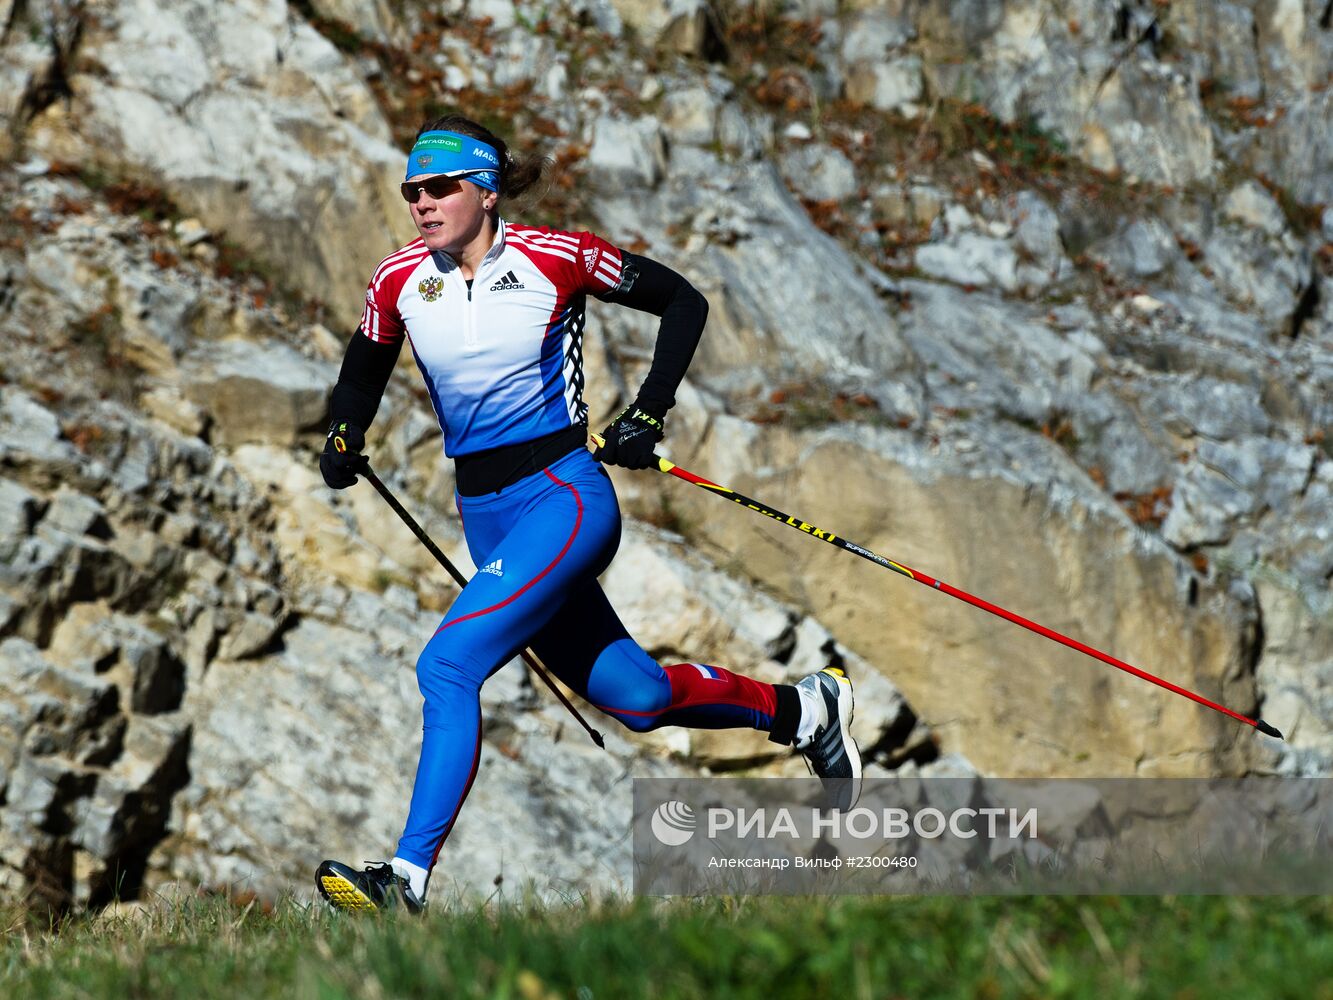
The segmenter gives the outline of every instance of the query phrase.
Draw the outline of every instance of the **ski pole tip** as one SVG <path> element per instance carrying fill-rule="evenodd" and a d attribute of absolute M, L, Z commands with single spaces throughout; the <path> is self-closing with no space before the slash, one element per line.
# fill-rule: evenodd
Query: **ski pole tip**
<path fill-rule="evenodd" d="M 1261 719 L 1255 719 L 1255 726 L 1258 730 L 1266 735 L 1274 737 L 1285 741 L 1283 734 L 1277 729 Z"/>

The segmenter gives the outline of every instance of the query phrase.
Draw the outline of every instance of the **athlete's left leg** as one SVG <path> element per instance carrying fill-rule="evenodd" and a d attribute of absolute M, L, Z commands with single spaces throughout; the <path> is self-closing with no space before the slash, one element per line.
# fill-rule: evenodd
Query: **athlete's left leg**
<path fill-rule="evenodd" d="M 791 745 L 801 718 L 801 701 L 795 686 L 767 684 L 716 666 L 700 663 L 657 664 L 630 636 L 598 584 L 594 580 L 569 597 L 559 611 L 533 638 L 532 649 L 553 672 L 590 702 L 634 731 L 646 731 L 665 726 L 714 729 L 750 727 L 770 734 L 772 741 Z"/>
<path fill-rule="evenodd" d="M 850 731 L 853 708 L 852 686 L 842 671 L 830 667 L 803 678 L 797 685 L 771 685 L 701 662 L 660 666 L 631 638 L 598 585 L 594 581 L 573 594 L 533 639 L 533 649 L 555 673 L 592 703 L 637 732 L 667 726 L 714 729 L 750 727 L 768 732 L 770 741 L 798 748 L 822 783 L 831 806 L 849 810 L 859 798 L 861 768 L 859 751 Z"/>

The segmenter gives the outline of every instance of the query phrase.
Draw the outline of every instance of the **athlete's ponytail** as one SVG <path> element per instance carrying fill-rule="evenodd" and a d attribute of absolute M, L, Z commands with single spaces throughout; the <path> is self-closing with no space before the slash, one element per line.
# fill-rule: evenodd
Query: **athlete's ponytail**
<path fill-rule="evenodd" d="M 553 161 L 545 156 L 533 156 L 520 159 L 512 154 L 503 140 L 480 124 L 460 114 L 449 114 L 423 124 L 416 135 L 429 131 L 447 131 L 469 136 L 491 145 L 500 157 L 499 198 L 518 198 L 528 192 L 533 193 L 526 201 L 535 202 L 545 193 Z"/>

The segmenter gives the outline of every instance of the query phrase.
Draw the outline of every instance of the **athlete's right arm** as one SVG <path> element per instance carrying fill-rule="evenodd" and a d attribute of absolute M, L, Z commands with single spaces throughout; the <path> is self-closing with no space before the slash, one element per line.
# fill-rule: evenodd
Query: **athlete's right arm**
<path fill-rule="evenodd" d="M 401 350 L 402 340 L 398 339 L 391 342 L 373 342 L 359 326 L 347 346 L 338 380 L 331 393 L 330 412 L 334 420 L 347 420 L 364 430 L 368 429 L 377 411 Z"/>
<path fill-rule="evenodd" d="M 337 490 L 356 483 L 356 471 L 362 463 L 360 452 L 365 442 L 364 433 L 373 420 L 400 352 L 405 330 L 397 305 L 397 298 L 404 280 L 419 256 L 411 244 L 382 260 L 368 284 L 361 322 L 348 344 L 338 379 L 330 398 L 331 424 L 319 465 L 327 486 Z"/>
<path fill-rule="evenodd" d="M 360 450 L 364 445 L 364 432 L 372 423 L 401 350 L 402 338 L 387 342 L 374 342 L 358 327 L 347 347 L 338 379 L 331 394 L 330 407 L 332 421 L 320 465 L 324 480 L 330 488 L 341 489 L 356 483 L 355 469 L 360 463 Z M 345 451 L 337 448 L 335 438 L 341 438 Z"/>

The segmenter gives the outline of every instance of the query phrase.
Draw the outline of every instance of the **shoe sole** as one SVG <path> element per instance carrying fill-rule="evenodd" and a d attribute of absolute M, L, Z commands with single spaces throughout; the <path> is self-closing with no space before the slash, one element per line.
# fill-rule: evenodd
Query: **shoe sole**
<path fill-rule="evenodd" d="M 352 882 L 337 873 L 331 873 L 320 876 L 318 883 L 321 891 L 328 903 L 338 910 L 352 912 L 374 912 L 378 910 L 378 906 Z"/>
<path fill-rule="evenodd" d="M 854 713 L 854 696 L 852 684 L 841 669 L 834 667 L 827 667 L 822 672 L 833 677 L 838 685 L 838 694 L 837 701 L 844 753 L 852 765 L 852 776 L 849 780 L 855 783 L 852 801 L 846 808 L 851 809 L 859 798 L 862 765 L 859 747 L 851 733 L 850 729 Z"/>

